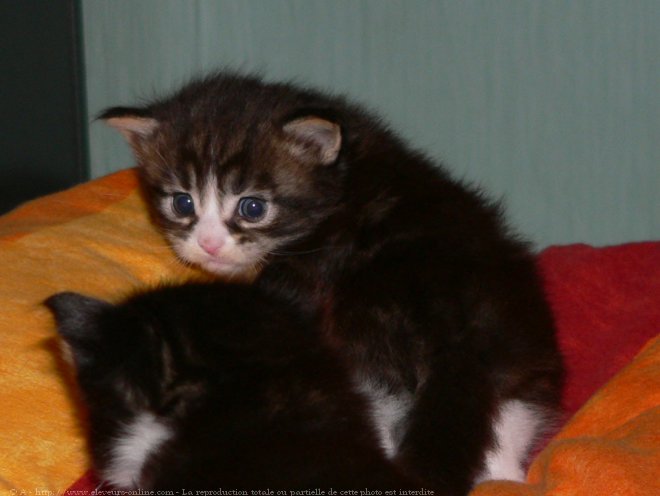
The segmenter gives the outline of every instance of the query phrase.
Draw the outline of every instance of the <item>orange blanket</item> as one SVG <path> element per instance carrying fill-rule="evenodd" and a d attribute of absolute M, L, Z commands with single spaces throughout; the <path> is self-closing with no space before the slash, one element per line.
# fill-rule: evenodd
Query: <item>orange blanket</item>
<path fill-rule="evenodd" d="M 80 421 L 80 408 L 54 351 L 56 344 L 51 317 L 39 302 L 56 291 L 73 290 L 108 298 L 118 297 L 137 285 L 184 279 L 196 273 L 179 265 L 149 222 L 131 169 L 30 203 L 0 218 L 0 303 L 0 388 L 3 402 L 0 411 L 0 492 L 13 489 L 18 494 L 35 495 L 39 491 L 61 493 L 89 468 Z M 560 340 L 569 360 L 569 384 L 565 403 L 570 412 L 578 408 L 593 392 L 631 359 L 645 341 L 660 331 L 660 242 L 600 250 L 582 246 L 553 248 L 543 253 L 540 259 L 560 330 Z M 475 489 L 477 496 L 500 495 L 660 494 L 660 338 L 654 338 L 637 357 L 583 406 L 533 462 L 527 484 L 488 482 Z M 93 489 L 85 479 L 78 488 Z"/>
<path fill-rule="evenodd" d="M 174 259 L 156 231 L 151 227 L 142 202 L 136 190 L 136 181 L 132 171 L 126 171 L 30 203 L 0 218 L 0 365 L 0 490 L 16 490 L 27 496 L 34 496 L 38 490 L 50 490 L 59 495 L 89 467 L 79 419 L 80 410 L 71 394 L 72 389 L 63 380 L 64 375 L 55 351 L 56 343 L 51 315 L 40 304 L 50 294 L 68 289 L 109 298 L 116 297 L 143 283 L 156 283 L 165 278 L 185 277 L 186 272 Z"/>

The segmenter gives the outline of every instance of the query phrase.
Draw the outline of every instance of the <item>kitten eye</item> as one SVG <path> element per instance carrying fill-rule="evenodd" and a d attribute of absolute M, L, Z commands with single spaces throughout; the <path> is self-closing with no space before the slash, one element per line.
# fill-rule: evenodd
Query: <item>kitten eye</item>
<path fill-rule="evenodd" d="M 182 216 L 189 216 L 195 213 L 194 202 L 192 198 L 189 194 L 185 193 L 175 193 L 173 197 L 172 203 L 174 211 L 178 214 Z"/>
<path fill-rule="evenodd" d="M 260 220 L 265 216 L 267 209 L 267 202 L 258 198 L 250 197 L 244 197 L 239 200 L 237 211 L 241 217 L 251 222 L 256 222 Z"/>

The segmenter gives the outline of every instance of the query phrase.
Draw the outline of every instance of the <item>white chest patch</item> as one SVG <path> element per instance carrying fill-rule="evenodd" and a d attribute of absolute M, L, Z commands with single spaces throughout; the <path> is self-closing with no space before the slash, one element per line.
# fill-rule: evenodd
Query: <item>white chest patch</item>
<path fill-rule="evenodd" d="M 543 423 L 544 417 L 534 406 L 519 400 L 511 400 L 505 402 L 501 405 L 498 414 L 493 421 L 493 431 L 495 439 L 495 446 L 486 453 L 484 472 L 477 478 L 476 483 L 486 480 L 501 479 L 519 481 L 525 481 L 524 463 Z"/>
<path fill-rule="evenodd" d="M 131 423 L 124 427 L 111 450 L 111 461 L 103 472 L 102 477 L 116 487 L 122 489 L 133 489 L 139 487 L 142 470 L 145 462 L 150 454 L 157 450 L 160 446 L 172 436 L 172 432 L 167 426 L 160 422 L 156 416 L 147 411 L 136 416 Z"/>
<path fill-rule="evenodd" d="M 405 431 L 406 419 L 412 405 L 412 397 L 406 393 L 393 394 L 378 385 L 367 379 L 358 382 L 358 391 L 365 395 L 369 401 L 370 407 L 370 415 L 379 437 L 381 446 L 384 450 L 387 457 L 391 459 L 397 454 L 398 448 Z"/>

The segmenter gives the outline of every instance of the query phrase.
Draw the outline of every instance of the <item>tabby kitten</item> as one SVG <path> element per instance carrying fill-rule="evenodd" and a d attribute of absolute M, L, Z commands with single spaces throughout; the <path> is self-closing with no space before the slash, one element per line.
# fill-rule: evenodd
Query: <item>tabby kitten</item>
<path fill-rule="evenodd" d="M 138 108 L 114 107 L 101 116 L 124 135 L 134 150 L 143 189 L 154 218 L 180 258 L 218 275 L 252 278 L 257 286 L 282 292 L 322 318 L 322 337 L 349 361 L 354 380 L 371 404 L 371 415 L 387 455 L 407 471 L 450 494 L 465 494 L 479 480 L 498 478 L 523 480 L 525 461 L 536 437 L 558 411 L 563 372 L 552 319 L 529 248 L 506 230 L 497 206 L 487 201 L 482 194 L 450 178 L 440 166 L 409 147 L 376 118 L 343 99 L 286 84 L 268 84 L 258 78 L 219 73 L 191 83 L 169 97 Z"/>
<path fill-rule="evenodd" d="M 46 301 L 56 316 L 59 333 L 71 349 L 83 398 L 89 409 L 90 441 L 94 463 L 100 478 L 113 487 L 125 490 L 177 490 L 348 488 L 412 488 L 416 486 L 397 471 L 378 446 L 375 433 L 367 422 L 365 402 L 355 391 L 340 360 L 323 345 L 311 327 L 313 323 L 285 301 L 252 287 L 227 286 L 217 283 L 166 287 L 134 296 L 117 305 L 73 293 L 59 293 Z"/>

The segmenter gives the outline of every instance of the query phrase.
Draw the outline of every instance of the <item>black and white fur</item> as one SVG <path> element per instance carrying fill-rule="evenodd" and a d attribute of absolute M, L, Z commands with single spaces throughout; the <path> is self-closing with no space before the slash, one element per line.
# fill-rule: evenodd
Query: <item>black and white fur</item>
<path fill-rule="evenodd" d="M 178 287 L 164 287 L 135 295 L 116 305 L 74 293 L 59 293 L 45 302 L 57 319 L 59 333 L 71 351 L 79 385 L 87 408 L 91 451 L 97 475 L 108 486 L 123 490 L 143 490 L 296 489 L 373 487 L 382 489 L 421 488 L 387 460 L 367 419 L 367 405 L 356 391 L 340 358 L 322 344 L 309 317 L 301 313 L 287 301 L 254 288 L 219 284 L 189 284 Z"/>

